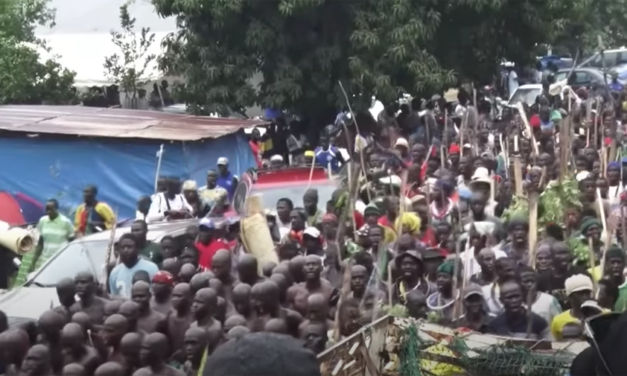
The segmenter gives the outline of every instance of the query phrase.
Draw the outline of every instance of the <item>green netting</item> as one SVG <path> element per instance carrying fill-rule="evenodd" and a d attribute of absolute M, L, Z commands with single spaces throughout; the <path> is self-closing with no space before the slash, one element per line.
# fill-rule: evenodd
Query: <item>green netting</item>
<path fill-rule="evenodd" d="M 407 376 L 422 376 L 421 370 L 419 365 L 420 345 L 420 338 L 418 334 L 417 329 L 414 325 L 410 325 L 404 332 L 401 342 L 400 352 L 399 356 L 400 360 L 400 375 Z"/>
<path fill-rule="evenodd" d="M 426 343 L 421 341 L 416 327 L 411 325 L 402 332 L 401 345 L 399 351 L 399 364 L 398 375 L 407 376 L 425 376 L 429 375 L 444 376 L 460 375 L 477 376 L 562 376 L 566 374 L 573 358 L 571 353 L 552 350 L 543 351 L 533 350 L 527 348 L 506 343 L 478 349 L 470 349 L 462 337 L 455 338 L 447 345 L 433 346 L 437 343 Z"/>

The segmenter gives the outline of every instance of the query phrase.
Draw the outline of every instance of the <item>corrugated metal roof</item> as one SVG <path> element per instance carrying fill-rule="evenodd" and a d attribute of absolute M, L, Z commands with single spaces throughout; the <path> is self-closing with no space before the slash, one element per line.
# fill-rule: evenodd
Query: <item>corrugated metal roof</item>
<path fill-rule="evenodd" d="M 0 106 L 0 130 L 17 132 L 55 134 L 100 137 L 133 138 L 154 139 L 180 141 L 190 141 L 208 138 L 214 138 L 238 131 L 241 128 L 265 124 L 266 122 L 259 120 L 250 120 L 206 117 L 165 113 L 165 112 L 116 109 L 107 109 L 78 106 Z"/>

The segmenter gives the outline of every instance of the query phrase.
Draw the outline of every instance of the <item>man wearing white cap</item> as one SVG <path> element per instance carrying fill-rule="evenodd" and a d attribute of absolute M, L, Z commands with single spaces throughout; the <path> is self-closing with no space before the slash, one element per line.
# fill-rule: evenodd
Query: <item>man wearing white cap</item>
<path fill-rule="evenodd" d="M 274 155 L 270 157 L 270 168 L 273 169 L 280 169 L 284 167 L 285 166 L 284 159 L 281 155 L 277 154 Z"/>
<path fill-rule="evenodd" d="M 592 299 L 593 283 L 589 276 L 581 274 L 576 274 L 566 279 L 564 284 L 566 292 L 571 308 L 554 317 L 551 326 L 551 333 L 556 340 L 563 340 L 563 328 L 569 324 L 580 324 L 585 317 L 582 312 L 581 308 L 583 303 Z"/>
<path fill-rule="evenodd" d="M 402 160 L 407 163 L 411 163 L 412 159 L 412 157 L 409 152 L 409 145 L 408 141 L 404 138 L 403 139 L 402 137 L 397 139 L 395 143 L 394 148 L 399 151 Z"/>
<path fill-rule="evenodd" d="M 219 157 L 217 163 L 219 174 L 215 184 L 223 188 L 227 191 L 229 200 L 233 198 L 234 193 L 238 183 L 238 179 L 236 175 L 232 174 L 229 170 L 228 166 L 229 162 L 227 157 Z"/>

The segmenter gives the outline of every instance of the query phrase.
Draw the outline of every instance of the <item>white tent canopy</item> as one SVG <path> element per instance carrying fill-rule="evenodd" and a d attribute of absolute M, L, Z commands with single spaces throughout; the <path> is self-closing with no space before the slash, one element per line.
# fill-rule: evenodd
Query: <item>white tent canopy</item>
<path fill-rule="evenodd" d="M 114 54 L 122 55 L 121 51 L 112 41 L 110 33 L 84 33 L 82 34 L 53 34 L 40 37 L 46 41 L 46 46 L 51 49 L 50 53 L 44 51 L 40 51 L 42 58 L 54 57 L 62 66 L 76 72 L 75 86 L 80 87 L 103 86 L 114 84 L 106 77 L 104 65 L 106 58 Z M 161 55 L 161 45 L 162 41 L 168 33 L 164 32 L 156 32 L 154 41 L 148 50 L 148 54 Z M 157 63 L 155 59 L 148 65 L 144 76 L 147 81 L 155 81 L 162 77 L 157 68 Z M 143 66 L 144 60 L 136 63 L 138 70 Z"/>

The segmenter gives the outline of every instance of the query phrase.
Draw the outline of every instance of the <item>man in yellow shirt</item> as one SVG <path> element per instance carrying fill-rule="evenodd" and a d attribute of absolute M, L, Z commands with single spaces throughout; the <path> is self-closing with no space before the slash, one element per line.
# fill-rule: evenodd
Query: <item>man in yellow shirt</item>
<path fill-rule="evenodd" d="M 582 311 L 584 301 L 587 308 L 592 300 L 593 283 L 589 276 L 581 274 L 570 276 L 565 282 L 565 286 L 566 292 L 571 308 L 554 317 L 550 327 L 553 338 L 559 341 L 564 340 L 563 329 L 571 324 L 579 325 L 582 321 L 586 317 Z"/>

